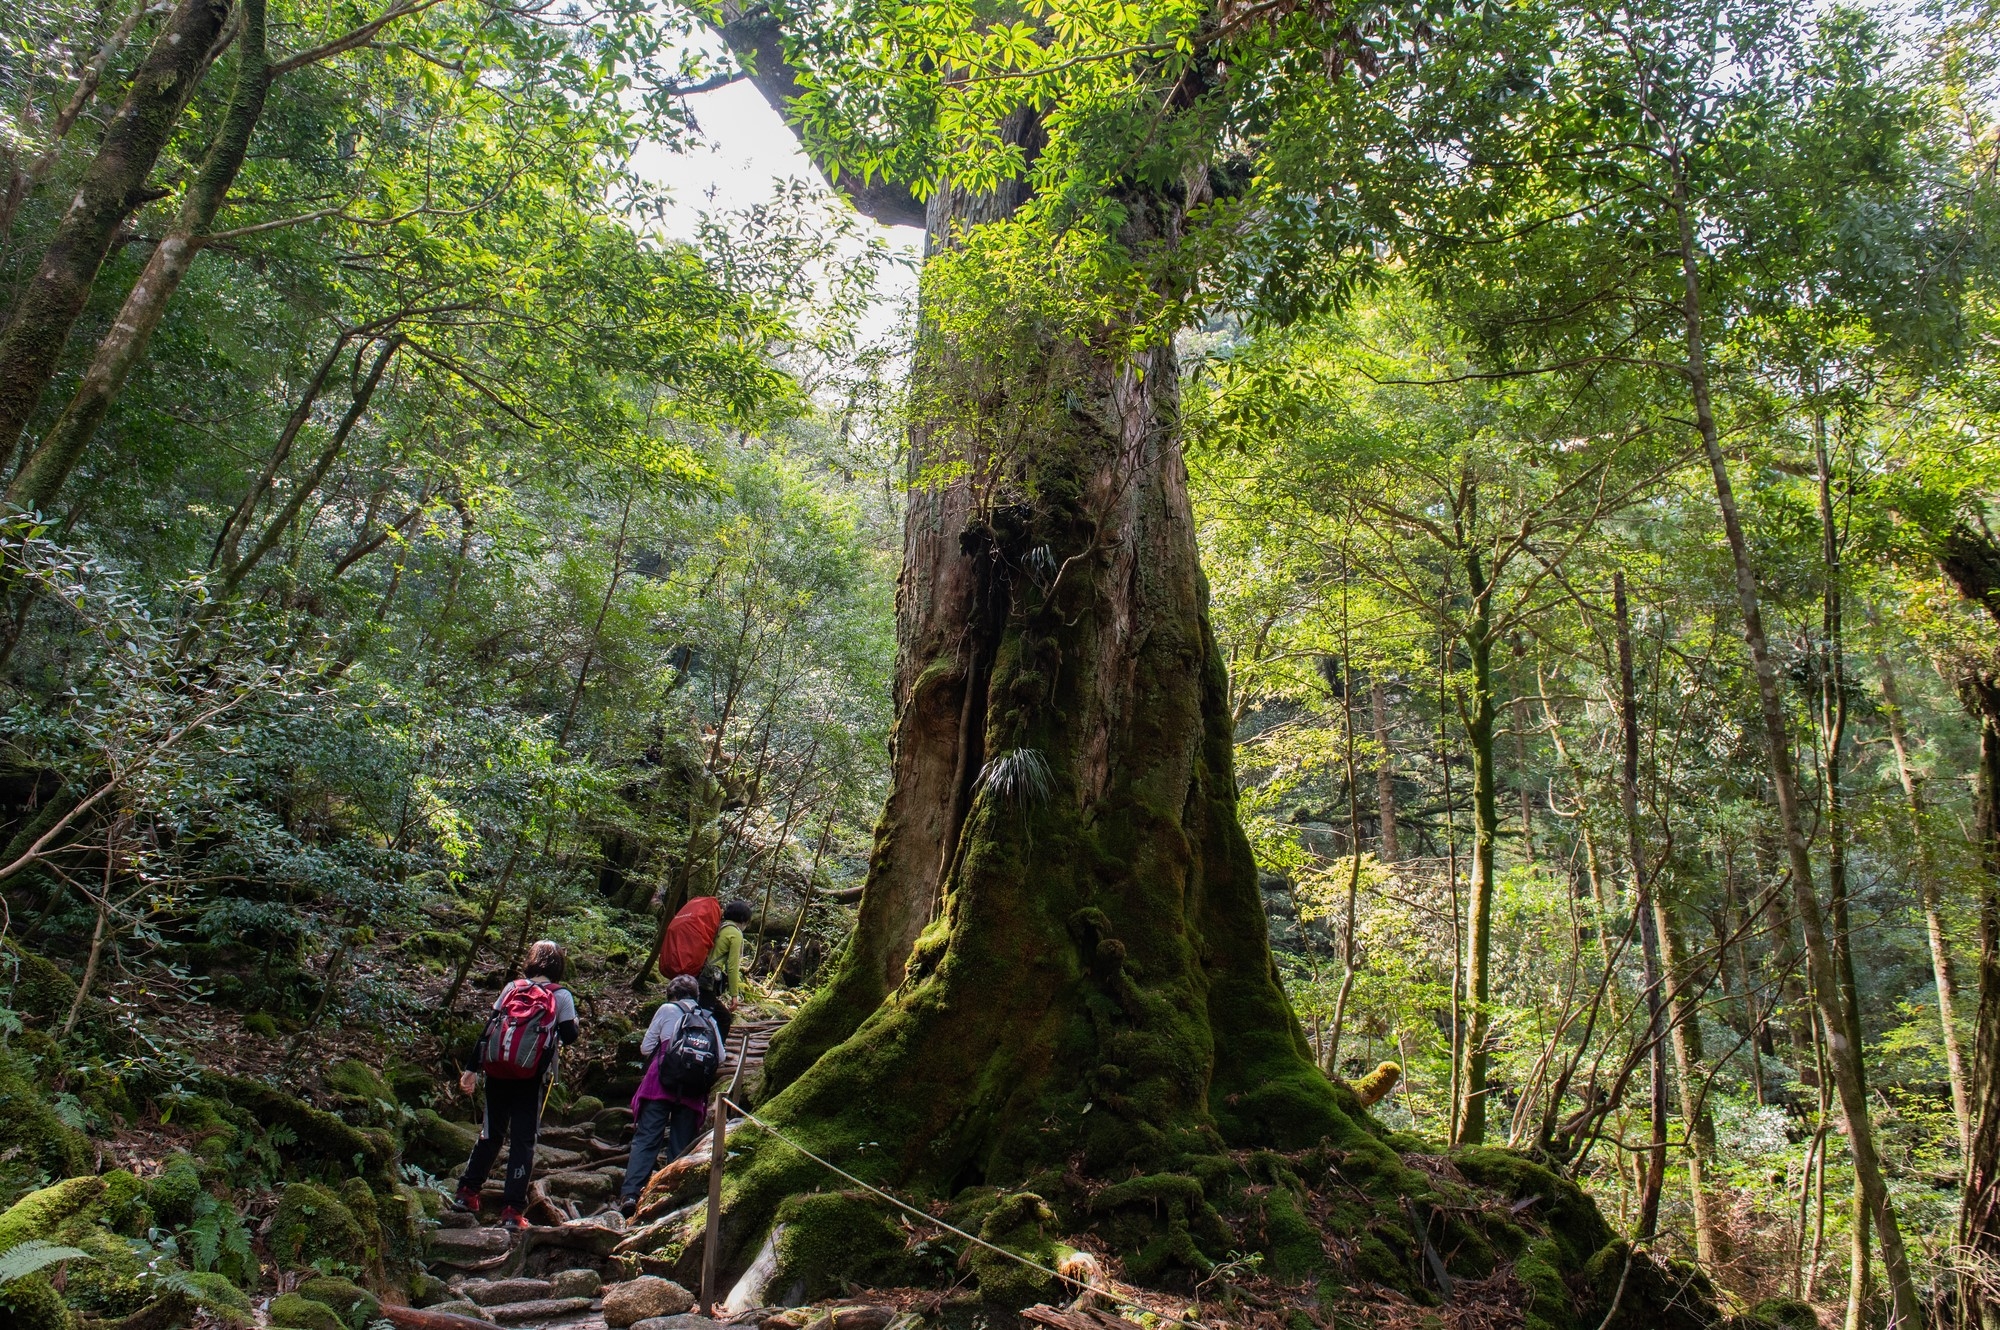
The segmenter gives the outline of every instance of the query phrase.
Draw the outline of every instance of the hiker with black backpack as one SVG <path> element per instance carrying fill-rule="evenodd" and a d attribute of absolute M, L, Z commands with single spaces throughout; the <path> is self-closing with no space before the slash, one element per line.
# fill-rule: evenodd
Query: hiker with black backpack
<path fill-rule="evenodd" d="M 460 1078 L 461 1089 L 469 1096 L 476 1092 L 481 1074 L 485 1077 L 486 1103 L 481 1133 L 457 1187 L 456 1200 L 460 1209 L 478 1214 L 481 1190 L 505 1140 L 509 1147 L 499 1223 L 505 1227 L 526 1227 L 525 1209 L 541 1113 L 555 1069 L 559 1046 L 575 1043 L 579 1032 L 574 998 L 561 984 L 566 968 L 566 955 L 557 943 L 543 939 L 531 947 L 521 978 L 504 987 Z"/>
<path fill-rule="evenodd" d="M 656 1011 L 641 1043 L 641 1056 L 649 1059 L 647 1070 L 631 1102 L 636 1128 L 623 1185 L 621 1211 L 629 1217 L 662 1152 L 663 1141 L 668 1159 L 677 1158 L 691 1146 L 707 1114 L 707 1098 L 722 1065 L 723 1037 L 712 1015 L 699 1002 L 699 984 L 693 976 L 682 974 L 670 980 L 667 999 Z"/>

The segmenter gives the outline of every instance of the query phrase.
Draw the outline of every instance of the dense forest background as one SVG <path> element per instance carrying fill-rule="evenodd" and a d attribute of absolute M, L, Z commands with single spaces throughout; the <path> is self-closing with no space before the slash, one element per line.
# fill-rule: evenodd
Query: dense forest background
<path fill-rule="evenodd" d="M 555 1094 L 558 1108 L 629 1094 L 660 928 L 691 894 L 751 899 L 756 1010 L 789 1017 L 850 960 L 901 726 L 898 619 L 924 584 L 901 567 L 912 496 L 989 485 L 1047 424 L 1095 409 L 1024 346 L 1162 358 L 1233 722 L 1237 792 L 1284 990 L 1316 1060 L 1418 1157 L 1504 1144 L 1584 1187 L 1616 1233 L 1705 1275 L 1723 1312 L 1991 1326 L 2000 1306 L 2000 813 L 2000 488 L 1991 235 L 1996 148 L 1991 15 L 1683 0 L 1628 6 L 1029 5 L 1019 15 L 782 6 L 787 105 L 827 173 L 673 240 L 633 153 L 701 139 L 692 97 L 757 65 L 743 10 L 449 0 L 35 3 L 0 16 L 0 445 L 9 450 L 0 578 L 0 1206 L 101 1169 L 197 1173 L 206 1203 L 164 1204 L 36 1315 L 136 1315 L 182 1270 L 258 1289 L 280 1185 L 315 1148 L 252 1084 L 395 1135 L 399 1186 L 425 1188 L 456 1164 L 454 1060 L 534 938 L 569 946 L 588 1037 Z M 934 236 L 919 308 L 883 311 L 882 181 L 915 177 L 964 202 L 1032 180 L 1032 203 Z M 4 1263 L 31 1230 L 0 1232 L 1 1301 L 48 1281 Z M 1063 578 L 1046 543 L 1022 559 L 1052 603 Z M 948 415 L 983 452 L 925 451 Z M 228 1295 L 185 1279 L 171 1289 L 222 1316 Z M 1264 1255 L 1208 1252 L 1245 1281 Z"/>

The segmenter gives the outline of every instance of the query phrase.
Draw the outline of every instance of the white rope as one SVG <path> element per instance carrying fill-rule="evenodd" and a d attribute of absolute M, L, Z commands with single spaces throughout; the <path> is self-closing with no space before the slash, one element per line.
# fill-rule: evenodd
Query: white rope
<path fill-rule="evenodd" d="M 1076 1287 L 1079 1291 L 1102 1297 L 1117 1307 L 1128 1308 L 1148 1315 L 1159 1316 L 1157 1311 L 1141 1304 L 1120 1298 L 1103 1289 L 1052 1269 L 950 1224 L 851 1174 L 814 1153 L 725 1096 L 725 1104 L 782 1142 L 833 1173 L 916 1217 L 922 1222 L 943 1229 L 1002 1256 Z M 1196 1324 L 1183 1319 L 1171 1324 Z"/>

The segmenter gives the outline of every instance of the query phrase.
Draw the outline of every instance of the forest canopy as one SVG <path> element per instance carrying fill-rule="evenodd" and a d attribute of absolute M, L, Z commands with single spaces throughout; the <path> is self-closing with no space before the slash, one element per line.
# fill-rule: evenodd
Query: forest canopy
<path fill-rule="evenodd" d="M 1997 32 L 1987 11 L 1739 0 L 794 2 L 39 0 L 0 16 L 0 446 L 0 840 L 0 1305 L 38 1330 L 242 1322 L 331 1330 L 522 1277 L 606 1320 L 597 1287 L 670 1276 L 789 1330 L 835 1299 L 899 1325 L 1177 1323 L 1279 1325 L 2000 1327 L 2000 495 L 1993 274 Z M 718 1176 L 669 1159 L 622 1215 L 597 1167 L 624 1154 L 670 920 L 702 896 L 745 901 L 743 1025 Z M 486 1252 L 447 1208 L 479 1107 L 456 1079 L 497 995 L 545 937 L 564 947 L 583 1032 L 550 1088 L 534 1234 Z M 736 211 L 675 197 L 677 155 L 741 132 L 703 99 L 736 83 L 780 112 L 815 171 Z M 915 301 L 898 304 L 888 225 L 924 229 Z"/>

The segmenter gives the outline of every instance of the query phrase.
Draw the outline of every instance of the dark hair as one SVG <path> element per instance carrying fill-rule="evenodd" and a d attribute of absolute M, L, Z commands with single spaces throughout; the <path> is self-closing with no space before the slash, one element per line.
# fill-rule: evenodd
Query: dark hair
<path fill-rule="evenodd" d="M 541 977 L 560 982 L 564 977 L 566 970 L 566 956 L 562 947 L 552 940 L 542 940 L 534 943 L 529 952 L 523 971 L 524 977 L 531 978 Z"/>
<path fill-rule="evenodd" d="M 699 994 L 699 982 L 693 975 L 675 975 L 668 985 L 667 994 L 669 1001 L 690 998 L 697 998 Z"/>
<path fill-rule="evenodd" d="M 745 900 L 740 899 L 729 902 L 723 909 L 723 919 L 740 924 L 748 922 L 751 918 L 753 913 L 752 906 Z"/>

